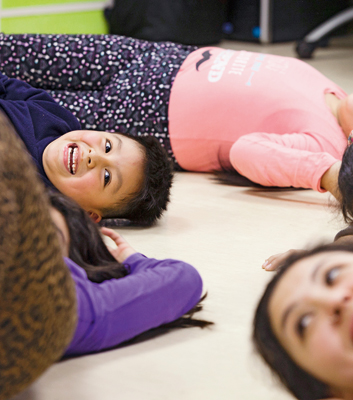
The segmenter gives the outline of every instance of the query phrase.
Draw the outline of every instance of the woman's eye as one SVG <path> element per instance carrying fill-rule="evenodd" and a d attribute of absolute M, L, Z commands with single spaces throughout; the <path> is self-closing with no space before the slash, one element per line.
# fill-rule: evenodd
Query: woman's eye
<path fill-rule="evenodd" d="M 339 267 L 335 267 L 329 270 L 325 273 L 325 283 L 330 286 L 334 283 L 339 273 Z"/>
<path fill-rule="evenodd" d="M 105 147 L 105 152 L 108 153 L 109 153 L 112 147 L 112 145 L 110 141 L 111 140 L 106 140 Z"/>
<path fill-rule="evenodd" d="M 306 329 L 310 323 L 312 316 L 309 314 L 305 314 L 307 315 L 302 316 L 297 323 L 296 328 L 297 331 L 300 337 L 303 338 L 305 334 Z"/>
<path fill-rule="evenodd" d="M 104 175 L 104 186 L 105 186 L 110 182 L 111 176 L 109 171 L 105 170 Z"/>

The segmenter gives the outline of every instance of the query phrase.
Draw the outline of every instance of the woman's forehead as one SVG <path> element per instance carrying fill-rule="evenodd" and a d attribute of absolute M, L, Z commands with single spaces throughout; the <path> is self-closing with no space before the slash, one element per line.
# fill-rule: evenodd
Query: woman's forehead
<path fill-rule="evenodd" d="M 269 302 L 269 310 L 271 321 L 277 325 L 279 319 L 288 305 L 294 302 L 299 301 L 304 297 L 312 293 L 313 285 L 320 280 L 320 271 L 325 270 L 338 264 L 347 263 L 353 263 L 353 252 L 345 251 L 325 251 L 304 258 L 296 262 L 282 275 L 274 289 Z"/>
<path fill-rule="evenodd" d="M 327 253 L 321 253 L 310 256 L 295 262 L 288 269 L 281 277 L 278 281 L 269 300 L 269 312 L 271 320 L 271 324 L 277 327 L 282 314 L 288 305 L 300 300 L 301 297 L 310 290 L 311 278 L 314 269 L 324 260 Z"/>

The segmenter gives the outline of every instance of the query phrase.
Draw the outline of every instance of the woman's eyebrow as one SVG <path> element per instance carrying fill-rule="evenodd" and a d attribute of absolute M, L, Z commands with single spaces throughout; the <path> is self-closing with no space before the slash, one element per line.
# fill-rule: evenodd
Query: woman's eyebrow
<path fill-rule="evenodd" d="M 290 314 L 293 310 L 298 304 L 297 302 L 296 302 L 288 306 L 281 319 L 281 325 L 282 329 L 283 329 L 285 325 Z M 310 276 L 311 281 L 315 281 L 317 278 L 319 272 L 324 265 L 322 262 L 323 261 L 319 261 L 314 268 Z"/>
<path fill-rule="evenodd" d="M 314 281 L 316 280 L 318 273 L 320 270 L 324 265 L 320 260 L 314 268 L 311 274 L 311 280 Z"/>
<path fill-rule="evenodd" d="M 282 317 L 281 322 L 281 326 L 282 330 L 284 328 L 290 314 L 293 310 L 298 304 L 299 303 L 295 302 L 288 307 L 287 308 Z"/>

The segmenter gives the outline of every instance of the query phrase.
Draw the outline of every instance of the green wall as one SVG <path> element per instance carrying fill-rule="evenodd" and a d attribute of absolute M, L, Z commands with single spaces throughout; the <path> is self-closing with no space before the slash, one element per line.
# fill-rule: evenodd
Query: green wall
<path fill-rule="evenodd" d="M 2 0 L 2 9 L 15 8 L 19 7 L 40 6 L 58 4 L 79 3 L 83 3 L 96 2 L 96 0 L 74 0 L 76 1 L 70 0 L 30 0 L 32 1 L 24 0 Z"/>
<path fill-rule="evenodd" d="M 6 33 L 65 33 L 69 34 L 80 33 L 93 33 L 97 34 L 104 33 L 108 33 L 108 27 L 103 15 L 103 10 L 106 3 L 93 0 L 11 0 L 0 0 L 0 31 Z M 70 3 L 74 3 L 75 10 L 73 10 Z"/>

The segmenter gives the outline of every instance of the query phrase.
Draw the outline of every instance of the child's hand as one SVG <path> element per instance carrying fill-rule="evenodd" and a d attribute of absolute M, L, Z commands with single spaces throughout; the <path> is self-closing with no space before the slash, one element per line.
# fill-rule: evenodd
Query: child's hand
<path fill-rule="evenodd" d="M 127 241 L 121 237 L 118 233 L 113 230 L 103 227 L 101 229 L 102 234 L 110 238 L 114 241 L 117 246 L 117 248 L 112 248 L 109 246 L 107 246 L 108 249 L 113 256 L 118 262 L 122 263 L 130 256 L 137 252 L 126 242 Z"/>
<path fill-rule="evenodd" d="M 262 268 L 266 270 L 267 271 L 274 271 L 281 267 L 285 259 L 291 255 L 295 254 L 299 254 L 305 252 L 305 250 L 298 250 L 292 249 L 282 253 L 280 253 L 272 256 L 268 258 L 262 266 Z"/>

